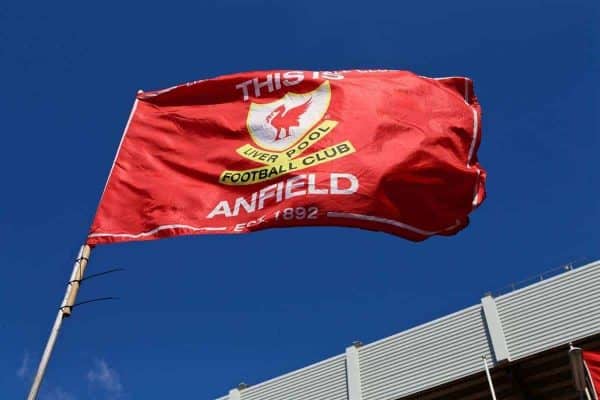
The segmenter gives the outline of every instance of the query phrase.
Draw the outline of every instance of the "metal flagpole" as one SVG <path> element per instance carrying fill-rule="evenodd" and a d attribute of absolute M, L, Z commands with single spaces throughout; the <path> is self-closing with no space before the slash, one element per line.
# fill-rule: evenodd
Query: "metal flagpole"
<path fill-rule="evenodd" d="M 592 400 L 590 393 L 587 387 L 585 389 L 585 393 L 587 400 Z"/>
<path fill-rule="evenodd" d="M 70 279 L 67 285 L 64 297 L 58 312 L 44 351 L 41 359 L 28 396 L 27 400 L 36 400 L 44 375 L 48 363 L 64 318 L 70 316 L 76 299 L 77 295 L 89 258 L 92 249 L 87 245 L 82 245 L 74 264 Z"/>
<path fill-rule="evenodd" d="M 484 356 L 482 356 L 482 358 L 486 374 L 490 389 L 490 390 L 492 397 L 493 400 L 497 400 L 496 397 L 495 391 L 492 380 L 487 363 L 486 357 Z"/>

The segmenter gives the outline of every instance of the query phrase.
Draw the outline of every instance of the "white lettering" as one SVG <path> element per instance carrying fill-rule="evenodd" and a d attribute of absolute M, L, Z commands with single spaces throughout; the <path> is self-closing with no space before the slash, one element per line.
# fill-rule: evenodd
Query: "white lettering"
<path fill-rule="evenodd" d="M 283 74 L 284 79 L 283 82 L 284 86 L 291 86 L 296 85 L 303 81 L 304 79 L 304 73 L 301 71 L 288 71 Z"/>
<path fill-rule="evenodd" d="M 236 89 L 242 89 L 243 93 L 243 100 L 245 101 L 249 100 L 249 96 L 248 87 L 251 83 L 252 85 L 252 80 L 248 80 L 248 81 L 243 82 L 235 86 Z"/>
<path fill-rule="evenodd" d="M 274 79 L 275 89 L 277 90 L 281 89 L 281 72 L 280 74 L 279 72 L 274 74 Z"/>
<path fill-rule="evenodd" d="M 332 173 L 328 176 L 312 173 L 314 174 L 303 174 L 291 177 L 284 181 L 269 185 L 250 195 L 245 197 L 239 197 L 230 203 L 226 200 L 220 201 L 214 209 L 208 214 L 207 218 L 210 219 L 216 216 L 235 217 L 241 214 L 251 214 L 266 207 L 266 203 L 270 198 L 272 203 L 276 204 L 296 197 L 310 195 L 351 195 L 357 192 L 359 188 L 359 181 L 357 177 L 348 173 Z M 244 227 L 251 226 L 250 224 L 243 224 Z M 321 187 L 317 187 L 318 182 Z"/>
<path fill-rule="evenodd" d="M 269 93 L 274 91 L 273 80 L 272 74 L 268 74 L 266 77 L 266 81 L 264 82 L 259 82 L 259 78 L 254 78 L 253 81 L 255 96 L 260 98 L 261 94 L 260 88 L 267 87 Z"/>
<path fill-rule="evenodd" d="M 266 187 L 260 190 L 259 193 L 258 208 L 259 210 L 263 208 L 264 208 L 264 203 L 266 199 L 273 198 L 275 195 L 274 191 L 278 185 L 274 184 Z"/>
<path fill-rule="evenodd" d="M 330 179 L 330 193 L 336 195 L 347 195 L 355 193 L 358 189 L 359 185 L 358 180 L 354 175 L 345 173 L 332 173 Z M 339 182 L 340 179 L 344 179 L 350 182 L 350 187 L 344 189 L 340 189 Z"/>
<path fill-rule="evenodd" d="M 328 193 L 328 189 L 317 189 L 316 186 L 316 179 L 315 174 L 309 174 L 308 179 L 308 194 L 319 195 L 324 195 Z"/>
<path fill-rule="evenodd" d="M 285 187 L 286 187 L 285 191 L 285 195 L 286 199 L 304 195 L 306 194 L 306 190 L 299 190 L 295 192 L 294 191 L 295 188 L 305 187 L 305 181 L 306 175 L 302 174 L 291 178 L 287 181 Z"/>
<path fill-rule="evenodd" d="M 230 217 L 232 216 L 229 204 L 226 200 L 222 200 L 224 201 L 219 202 L 217 206 L 211 211 L 207 217 L 209 219 L 210 219 L 217 215 L 223 215 L 226 217 Z"/>
<path fill-rule="evenodd" d="M 341 74 L 337 72 L 333 71 L 324 71 L 322 72 L 321 73 L 321 77 L 325 79 L 332 80 L 339 80 L 344 79 L 344 76 Z"/>
<path fill-rule="evenodd" d="M 244 208 L 244 209 L 247 213 L 251 213 L 255 211 L 256 205 L 257 193 L 253 193 L 252 196 L 251 201 L 249 204 L 244 197 L 240 197 L 236 199 L 233 212 L 233 216 L 235 216 L 239 215 L 240 207 Z"/>

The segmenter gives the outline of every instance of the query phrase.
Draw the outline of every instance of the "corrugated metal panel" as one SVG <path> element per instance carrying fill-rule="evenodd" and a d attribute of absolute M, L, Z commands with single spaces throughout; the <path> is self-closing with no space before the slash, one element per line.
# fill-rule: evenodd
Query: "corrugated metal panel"
<path fill-rule="evenodd" d="M 392 400 L 436 386 L 483 370 L 482 357 L 493 360 L 480 304 L 461 311 L 360 348 L 360 363 L 363 400 Z"/>
<path fill-rule="evenodd" d="M 347 400 L 347 390 L 345 368 L 345 355 L 340 355 L 321 362 L 287 374 L 263 383 L 241 390 L 241 400 Z"/>
<path fill-rule="evenodd" d="M 358 349 L 363 400 L 395 400 L 483 371 L 481 356 L 486 356 L 489 365 L 493 367 L 493 356 L 481 304 L 469 308 L 368 345 Z M 600 334 L 600 261 L 496 298 L 496 304 L 511 359 L 515 360 L 582 338 Z M 340 355 L 246 389 L 241 390 L 241 400 L 347 400 L 345 355 Z M 216 400 L 229 400 L 228 395 Z"/>
<path fill-rule="evenodd" d="M 498 308 L 512 361 L 584 337 L 600 333 L 600 261 L 588 265 L 502 296 L 496 299 Z"/>

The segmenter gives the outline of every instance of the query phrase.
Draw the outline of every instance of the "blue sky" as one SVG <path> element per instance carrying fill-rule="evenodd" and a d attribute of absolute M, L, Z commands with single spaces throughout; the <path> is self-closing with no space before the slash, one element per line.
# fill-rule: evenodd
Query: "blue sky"
<path fill-rule="evenodd" d="M 562 1 L 354 2 L 350 1 L 246 2 L 230 0 L 217 2 L 95 2 L 25 2 L 0 4 L 0 108 L 2 137 L 0 215 L 0 398 L 23 398 L 47 337 L 75 255 L 86 235 L 137 89 L 161 88 L 187 81 L 244 70 L 273 69 L 329 70 L 359 68 L 407 69 L 428 76 L 466 75 L 472 78 L 485 114 L 480 159 L 488 171 L 488 200 L 473 215 L 471 226 L 456 236 L 436 238 L 417 244 L 384 234 L 332 227 L 276 230 L 235 237 L 204 236 L 99 247 L 93 251 L 89 273 L 122 266 L 127 271 L 86 282 L 79 300 L 114 295 L 122 300 L 81 306 L 65 323 L 42 389 L 41 400 L 205 398 L 219 397 L 240 382 L 256 383 L 339 353 L 356 338 L 367 343 L 476 303 L 484 293 L 571 261 L 597 260 L 600 216 L 598 174 L 599 135 L 600 3 L 593 1 Z"/>

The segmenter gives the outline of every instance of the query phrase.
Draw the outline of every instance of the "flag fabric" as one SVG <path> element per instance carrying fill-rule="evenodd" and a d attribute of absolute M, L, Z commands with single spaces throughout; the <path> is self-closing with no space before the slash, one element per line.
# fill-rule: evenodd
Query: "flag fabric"
<path fill-rule="evenodd" d="M 87 241 L 90 245 L 197 234 L 235 234 L 276 227 L 313 226 L 345 226 L 385 232 L 416 241 L 435 235 L 452 235 L 467 226 L 469 213 L 485 199 L 485 174 L 476 155 L 481 137 L 481 113 L 470 78 L 427 78 L 404 71 L 380 70 L 352 70 L 347 71 L 269 71 L 241 73 L 188 83 L 163 90 L 138 93 L 97 210 Z"/>
<path fill-rule="evenodd" d="M 591 382 L 594 395 L 594 399 L 599 399 L 598 395 L 600 392 L 600 352 L 582 351 L 582 355 L 585 367 Z"/>

